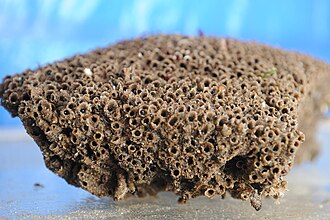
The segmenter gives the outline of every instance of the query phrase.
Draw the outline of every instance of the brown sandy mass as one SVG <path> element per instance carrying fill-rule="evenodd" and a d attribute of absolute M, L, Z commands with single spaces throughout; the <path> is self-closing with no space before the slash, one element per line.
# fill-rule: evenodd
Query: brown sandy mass
<path fill-rule="evenodd" d="M 109 196 L 117 200 L 133 195 L 143 196 L 147 194 L 153 195 L 160 191 L 172 191 L 180 196 L 179 202 L 185 202 L 191 198 L 203 195 L 211 197 L 228 193 L 235 198 L 249 200 L 255 209 L 260 210 L 262 198 L 269 196 L 276 199 L 282 196 L 286 188 L 284 177 L 293 165 L 296 156 L 297 161 L 314 157 L 318 151 L 313 138 L 318 119 L 322 116 L 322 111 L 329 103 L 329 90 L 330 68 L 327 64 L 304 55 L 284 51 L 255 43 L 243 42 L 231 39 L 205 37 L 163 36 L 159 35 L 120 42 L 112 46 L 76 56 L 16 75 L 6 77 L 0 87 L 1 104 L 14 116 L 18 116 L 26 129 L 40 147 L 47 167 L 70 184 L 84 189 L 99 197 Z M 306 136 L 310 144 L 301 146 Z"/>

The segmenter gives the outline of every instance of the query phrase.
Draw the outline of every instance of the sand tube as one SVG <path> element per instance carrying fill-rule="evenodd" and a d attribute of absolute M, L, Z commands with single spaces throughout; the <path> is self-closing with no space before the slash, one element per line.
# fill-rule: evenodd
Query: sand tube
<path fill-rule="evenodd" d="M 26 129 L 40 147 L 47 167 L 70 184 L 82 188 L 99 197 L 109 196 L 117 200 L 133 195 L 143 196 L 149 194 L 153 195 L 160 191 L 172 191 L 180 196 L 179 201 L 184 203 L 191 198 L 199 196 L 211 197 L 228 193 L 235 198 L 249 201 L 256 210 L 260 210 L 262 198 L 270 196 L 277 199 L 283 196 L 287 183 L 284 179 L 296 160 L 314 157 L 317 151 L 314 145 L 302 145 L 306 136 L 309 143 L 313 143 L 313 134 L 318 120 L 329 103 L 330 68 L 327 64 L 304 55 L 288 52 L 258 44 L 222 38 L 171 36 L 154 36 L 121 42 L 109 47 L 76 56 L 16 75 L 6 77 L 0 87 L 1 104 L 14 116 L 18 116 Z"/>

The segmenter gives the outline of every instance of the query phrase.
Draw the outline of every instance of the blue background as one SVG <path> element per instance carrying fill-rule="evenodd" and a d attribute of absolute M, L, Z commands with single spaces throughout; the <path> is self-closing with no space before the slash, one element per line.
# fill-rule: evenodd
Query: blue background
<path fill-rule="evenodd" d="M 196 35 L 201 30 L 205 35 L 228 36 L 246 40 L 254 40 L 278 47 L 299 51 L 330 62 L 330 1 L 324 0 L 288 0 L 266 1 L 262 0 L 202 1 L 192 0 L 188 1 L 172 0 L 137 0 L 127 1 L 113 0 L 109 1 L 91 0 L 42 0 L 38 1 L 10 0 L 0 0 L 0 79 L 8 74 L 12 74 L 23 71 L 28 68 L 33 68 L 78 53 L 86 52 L 94 48 L 108 45 L 123 39 L 131 38 L 148 34 L 165 33 L 178 33 Z M 21 126 L 18 119 L 11 119 L 9 115 L 4 109 L 0 107 L 0 126 L 11 127 Z"/>

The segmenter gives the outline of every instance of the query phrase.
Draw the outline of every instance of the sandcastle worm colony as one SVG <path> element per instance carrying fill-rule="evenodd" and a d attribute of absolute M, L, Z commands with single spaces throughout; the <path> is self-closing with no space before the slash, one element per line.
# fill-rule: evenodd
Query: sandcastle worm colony
<path fill-rule="evenodd" d="M 276 199 L 282 196 L 287 184 L 284 178 L 292 166 L 294 161 L 315 156 L 317 148 L 303 144 L 305 136 L 310 143 L 318 118 L 322 116 L 321 107 L 330 102 L 326 98 L 330 71 L 328 65 L 304 55 L 284 51 L 255 43 L 243 42 L 231 39 L 204 37 L 187 37 L 170 35 L 146 37 L 118 43 L 112 46 L 76 56 L 32 70 L 4 78 L 0 88 L 1 103 L 12 115 L 20 118 L 26 129 L 40 147 L 47 167 L 73 185 L 84 189 L 99 197 L 109 196 L 117 200 L 133 195 L 143 196 L 161 191 L 172 191 L 180 196 L 179 201 L 184 202 L 193 197 L 202 196 L 211 197 L 228 193 L 233 197 L 249 201 L 258 210 L 261 206 L 261 198 L 269 196 Z"/>

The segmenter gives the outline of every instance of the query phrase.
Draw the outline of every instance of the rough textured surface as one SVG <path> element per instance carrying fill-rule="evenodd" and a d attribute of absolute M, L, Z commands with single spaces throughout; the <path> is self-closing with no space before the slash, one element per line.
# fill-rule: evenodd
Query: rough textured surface
<path fill-rule="evenodd" d="M 283 178 L 292 167 L 296 153 L 304 139 L 303 130 L 308 138 L 312 136 L 317 120 L 329 98 L 325 95 L 330 71 L 329 66 L 306 56 L 287 52 L 254 43 L 245 43 L 230 39 L 201 37 L 191 38 L 179 36 L 154 36 L 119 43 L 110 47 L 93 51 L 85 55 L 80 55 L 42 67 L 34 71 L 28 70 L 24 73 L 6 77 L 0 87 L 1 104 L 14 116 L 19 116 L 28 132 L 41 148 L 47 167 L 71 184 L 81 187 L 100 197 L 109 196 L 118 200 L 132 194 L 142 196 L 164 190 L 172 191 L 181 196 L 179 201 L 184 202 L 190 198 L 202 195 L 211 197 L 229 192 L 233 197 L 248 200 L 258 210 L 261 206 L 261 198 L 266 196 L 281 197 L 286 187 L 286 182 Z M 305 150 L 298 151 L 299 158 L 306 158 L 315 155 L 315 148 L 302 146 Z"/>

